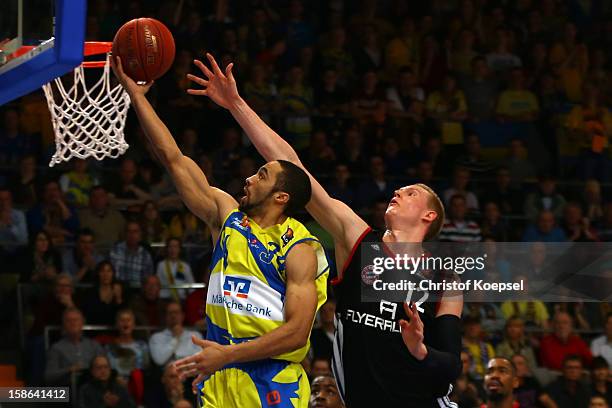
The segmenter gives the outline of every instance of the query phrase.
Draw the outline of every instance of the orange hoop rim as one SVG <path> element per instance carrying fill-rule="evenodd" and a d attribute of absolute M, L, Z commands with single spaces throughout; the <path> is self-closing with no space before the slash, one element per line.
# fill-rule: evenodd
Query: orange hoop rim
<path fill-rule="evenodd" d="M 84 56 L 89 56 L 102 54 L 106 54 L 110 52 L 112 48 L 112 42 L 103 42 L 91 41 L 84 43 Z M 83 61 L 81 65 L 84 68 L 103 68 L 106 64 L 106 59 L 102 61 Z"/>
<path fill-rule="evenodd" d="M 110 52 L 112 48 L 112 42 L 105 42 L 91 41 L 84 43 L 84 56 L 90 56 L 102 54 L 106 54 Z M 106 64 L 106 59 L 101 61 L 83 61 L 81 65 L 84 68 L 103 68 Z M 9 57 L 10 59 L 17 58 L 25 54 L 35 48 L 35 46 L 21 46 L 15 53 Z"/>

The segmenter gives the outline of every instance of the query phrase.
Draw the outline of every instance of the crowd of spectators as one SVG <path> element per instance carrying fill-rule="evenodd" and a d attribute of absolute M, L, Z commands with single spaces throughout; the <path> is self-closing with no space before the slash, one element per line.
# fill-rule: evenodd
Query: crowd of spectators
<path fill-rule="evenodd" d="M 304 163 L 334 197 L 348 203 L 376 228 L 383 229 L 386 205 L 396 187 L 417 182 L 429 184 L 443 199 L 447 213 L 439 240 L 451 242 L 534 242 L 527 267 L 537 274 L 545 262 L 545 242 L 612 242 L 612 158 L 609 144 L 612 133 L 610 61 L 612 46 L 612 5 L 605 1 L 549 0 L 434 0 L 427 2 L 361 0 L 307 1 L 291 0 L 144 1 L 90 0 L 87 39 L 109 41 L 124 21 L 146 15 L 154 16 L 170 27 L 177 44 L 176 60 L 170 72 L 153 87 L 148 95 L 184 153 L 200 165 L 210 183 L 240 197 L 245 178 L 256 172 L 261 160 L 228 113 L 206 98 L 187 95 L 186 73 L 196 73 L 192 61 L 211 51 L 223 66 L 232 61 L 240 93 L 255 110 L 298 150 Z M 208 227 L 182 206 L 171 181 L 148 150 L 136 121 L 130 115 L 125 132 L 131 146 L 124 158 L 102 161 L 78 160 L 50 169 L 46 167 L 54 147 L 50 120 L 41 92 L 17 100 L 0 111 L 0 258 L 2 273 L 17 275 L 24 287 L 26 378 L 29 384 L 71 384 L 77 379 L 81 406 L 189 406 L 191 386 L 180 382 L 170 362 L 196 351 L 189 339 L 205 334 L 205 290 L 167 287 L 206 281 L 211 245 Z M 548 304 L 524 300 L 500 303 L 465 304 L 463 370 L 451 397 L 463 407 L 475 407 L 487 400 L 484 380 L 494 355 L 513 361 L 519 385 L 513 392 L 521 407 L 587 407 L 596 393 L 612 401 L 609 368 L 612 363 L 612 308 L 609 303 Z M 315 378 L 313 396 L 327 392 L 335 305 L 332 300 L 322 308 L 312 336 L 312 351 L 304 364 Z M 488 260 L 509 281 L 516 278 L 501 253 Z M 321 227 L 304 215 L 304 220 L 331 253 L 333 244 Z M 84 335 L 83 324 L 103 326 Z"/>

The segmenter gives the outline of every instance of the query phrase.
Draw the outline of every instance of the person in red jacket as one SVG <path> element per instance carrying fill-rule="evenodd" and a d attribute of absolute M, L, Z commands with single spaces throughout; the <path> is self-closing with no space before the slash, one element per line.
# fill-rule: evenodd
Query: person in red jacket
<path fill-rule="evenodd" d="M 556 313 L 553 318 L 553 333 L 543 337 L 540 346 L 540 359 L 541 365 L 547 368 L 560 371 L 562 368 L 565 357 L 569 355 L 575 355 L 580 356 L 585 366 L 590 366 L 592 358 L 592 354 L 586 342 L 577 335 L 573 333 L 573 325 L 571 316 L 567 313 L 562 311 Z"/>

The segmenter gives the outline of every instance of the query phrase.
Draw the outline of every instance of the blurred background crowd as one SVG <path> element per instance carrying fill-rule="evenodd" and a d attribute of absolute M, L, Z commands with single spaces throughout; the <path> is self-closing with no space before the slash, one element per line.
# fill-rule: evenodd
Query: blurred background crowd
<path fill-rule="evenodd" d="M 142 1 L 90 0 L 87 26 L 88 40 L 111 41 L 117 28 L 130 19 L 150 15 L 170 26 L 178 49 L 172 70 L 153 87 L 148 96 L 175 137 L 183 153 L 196 161 L 213 184 L 240 198 L 245 181 L 263 162 L 229 114 L 206 98 L 186 95 L 194 60 L 211 51 L 223 66 L 232 61 L 241 96 L 275 129 L 295 147 L 306 166 L 335 197 L 347 203 L 377 229 L 383 229 L 386 206 L 395 188 L 420 181 L 433 187 L 444 201 L 447 213 L 440 241 L 612 242 L 612 159 L 609 145 L 612 128 L 611 101 L 612 2 L 604 0 L 354 0 L 305 1 L 293 0 Z M 183 207 L 170 179 L 148 151 L 135 117 L 129 116 L 125 136 L 132 147 L 118 160 L 73 160 L 64 166 L 46 167 L 55 147 L 49 114 L 41 91 L 20 99 L 0 110 L 0 319 L 4 332 L 0 339 L 0 361 L 16 365 L 18 376 L 31 385 L 71 385 L 79 406 L 189 407 L 191 384 L 182 384 L 168 363 L 197 351 L 190 335 L 204 336 L 205 285 L 212 246 L 206 226 Z M 612 308 L 609 303 L 543 303 L 542 302 L 466 303 L 463 321 L 464 333 L 463 372 L 450 398 L 462 407 L 478 407 L 486 398 L 482 383 L 488 359 L 500 355 L 513 359 L 521 384 L 514 392 L 521 407 L 588 407 L 592 395 L 599 394 L 612 402 Z M 304 364 L 311 376 L 329 375 L 334 308 L 333 296 L 319 314 L 311 339 L 312 349 Z M 319 226 L 304 213 L 301 218 L 333 255 L 333 241 Z M 534 244 L 532 267 L 537 269 L 546 259 Z"/>

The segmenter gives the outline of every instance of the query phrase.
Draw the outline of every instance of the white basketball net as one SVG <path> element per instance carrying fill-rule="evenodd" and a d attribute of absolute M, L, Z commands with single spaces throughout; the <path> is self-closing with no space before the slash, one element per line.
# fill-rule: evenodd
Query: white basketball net
<path fill-rule="evenodd" d="M 125 152 L 129 146 L 125 141 L 123 132 L 130 103 L 130 97 L 120 84 L 111 88 L 109 55 L 108 54 L 101 78 L 89 90 L 85 81 L 84 67 L 80 66 L 74 69 L 74 80 L 72 85 L 67 91 L 59 77 L 43 86 L 44 91 L 52 118 L 56 144 L 56 151 L 49 164 L 50 167 L 75 157 L 82 159 L 90 157 L 100 160 L 107 158 L 116 158 Z"/>

